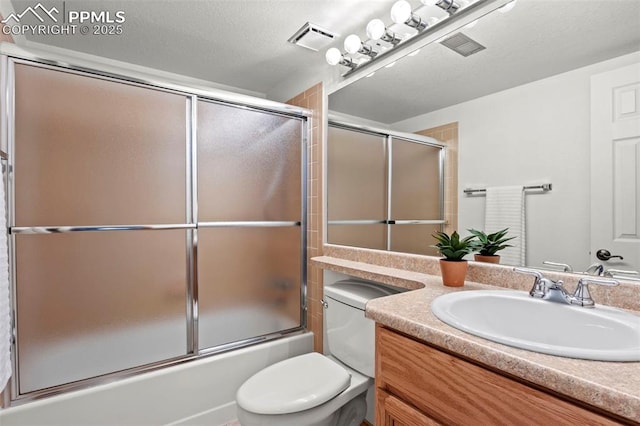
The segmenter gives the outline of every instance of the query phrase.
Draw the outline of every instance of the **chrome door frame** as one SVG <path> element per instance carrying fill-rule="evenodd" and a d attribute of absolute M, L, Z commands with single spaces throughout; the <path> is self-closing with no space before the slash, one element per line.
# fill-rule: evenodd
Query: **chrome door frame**
<path fill-rule="evenodd" d="M 212 88 L 175 83 L 154 75 L 153 70 L 146 73 L 131 69 L 107 69 L 106 65 L 46 52 L 23 49 L 11 44 L 1 43 L 0 48 L 0 70 L 2 77 L 0 81 L 0 122 L 2 126 L 0 137 L 1 146 L 7 149 L 7 175 L 6 186 L 10 292 L 11 301 L 12 355 L 13 373 L 5 395 L 5 406 L 17 405 L 41 398 L 101 384 L 147 372 L 175 365 L 288 335 L 305 332 L 306 325 L 307 263 L 307 150 L 311 125 L 312 110 Z M 186 123 L 185 147 L 186 151 L 186 189 L 185 224 L 140 224 L 62 227 L 15 227 L 15 187 L 13 179 L 15 147 L 15 64 L 22 64 L 177 94 L 186 97 L 185 113 Z M 185 355 L 104 375 L 23 394 L 19 393 L 19 375 L 16 314 L 16 269 L 15 234 L 23 233 L 95 232 L 137 230 L 158 230 L 163 229 L 185 229 L 187 287 L 186 310 L 187 343 Z M 198 232 L 197 173 L 197 104 L 199 100 L 208 100 L 231 106 L 295 118 L 301 120 L 301 220 L 292 224 L 301 228 L 301 283 L 300 326 L 294 328 L 251 338 L 203 350 L 198 349 L 198 280 L 197 261 Z M 262 226 L 257 222 L 251 226 Z"/>

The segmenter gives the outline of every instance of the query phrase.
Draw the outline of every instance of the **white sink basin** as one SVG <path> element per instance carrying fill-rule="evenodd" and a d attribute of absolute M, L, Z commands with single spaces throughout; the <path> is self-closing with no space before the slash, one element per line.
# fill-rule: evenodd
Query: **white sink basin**
<path fill-rule="evenodd" d="M 501 290 L 477 290 L 451 293 L 436 298 L 431 305 L 432 312 L 442 321 L 454 327 L 474 335 L 507 345 L 542 353 L 565 357 L 607 361 L 640 361 L 640 317 L 618 309 L 600 306 L 591 309 L 532 298 L 526 292 Z"/>

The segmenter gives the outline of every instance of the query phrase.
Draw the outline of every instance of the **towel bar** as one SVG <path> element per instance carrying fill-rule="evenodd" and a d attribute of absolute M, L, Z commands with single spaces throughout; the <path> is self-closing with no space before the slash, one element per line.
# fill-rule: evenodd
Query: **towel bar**
<path fill-rule="evenodd" d="M 546 192 L 546 191 L 550 191 L 552 190 L 552 186 L 551 182 L 546 184 L 528 186 L 524 186 L 524 189 L 527 190 L 539 189 Z M 462 191 L 466 194 L 478 193 L 482 193 L 486 192 L 486 189 L 475 189 L 467 188 Z"/>

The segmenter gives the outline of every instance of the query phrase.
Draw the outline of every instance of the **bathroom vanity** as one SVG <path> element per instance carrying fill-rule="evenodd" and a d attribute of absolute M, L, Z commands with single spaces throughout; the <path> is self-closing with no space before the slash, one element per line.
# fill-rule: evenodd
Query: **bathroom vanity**
<path fill-rule="evenodd" d="M 378 324 L 376 330 L 376 398 L 377 402 L 376 424 L 383 426 L 446 424 L 520 424 L 531 422 L 538 424 L 573 425 L 577 424 L 608 425 L 619 423 L 604 414 L 600 414 L 518 380 L 496 372 L 460 357 L 387 328 Z"/>
<path fill-rule="evenodd" d="M 430 308 L 432 301 L 438 296 L 455 291 L 493 289 L 497 287 L 469 281 L 461 290 L 443 287 L 441 280 L 427 264 L 417 266 L 406 254 L 401 265 L 367 257 L 361 252 L 356 256 L 339 252 L 340 258 L 331 256 L 333 250 L 325 251 L 327 255 L 313 260 L 321 268 L 414 290 L 368 302 L 365 315 L 376 321 L 376 425 L 480 424 L 640 424 L 640 363 L 591 361 L 553 356 L 511 347 L 468 334 L 443 323 L 433 315 Z M 500 284 L 500 275 L 508 275 L 508 268 L 499 267 L 494 270 L 477 271 L 470 276 L 476 280 L 493 279 Z M 616 290 L 627 294 L 638 289 L 622 287 Z M 515 277 L 509 283 L 523 289 Z M 596 302 L 609 299 L 601 295 L 595 296 Z M 530 279 L 520 283 L 530 286 Z"/>

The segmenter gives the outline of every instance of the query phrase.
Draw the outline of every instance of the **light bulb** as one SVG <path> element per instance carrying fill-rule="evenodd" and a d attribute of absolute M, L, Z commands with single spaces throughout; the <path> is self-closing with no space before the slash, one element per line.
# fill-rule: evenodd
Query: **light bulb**
<path fill-rule="evenodd" d="M 358 35 L 354 34 L 350 34 L 352 35 L 347 36 L 344 42 L 344 48 L 348 53 L 353 54 L 357 54 L 360 49 L 362 45 L 361 39 L 360 39 Z"/>
<path fill-rule="evenodd" d="M 339 64 L 343 57 L 343 56 L 339 49 L 338 49 L 334 47 L 327 50 L 326 55 L 325 53 L 325 58 L 328 64 L 332 65 L 336 65 Z"/>
<path fill-rule="evenodd" d="M 390 14 L 393 22 L 397 24 L 402 24 L 409 20 L 413 11 L 409 2 L 405 0 L 399 0 L 392 6 Z"/>
<path fill-rule="evenodd" d="M 498 9 L 501 13 L 506 13 L 510 11 L 515 7 L 517 0 L 514 0 L 509 3 L 506 4 Z"/>
<path fill-rule="evenodd" d="M 367 25 L 366 29 L 366 33 L 369 38 L 373 40 L 379 40 L 385 33 L 386 29 L 385 25 L 383 21 L 379 19 L 372 19 Z"/>

